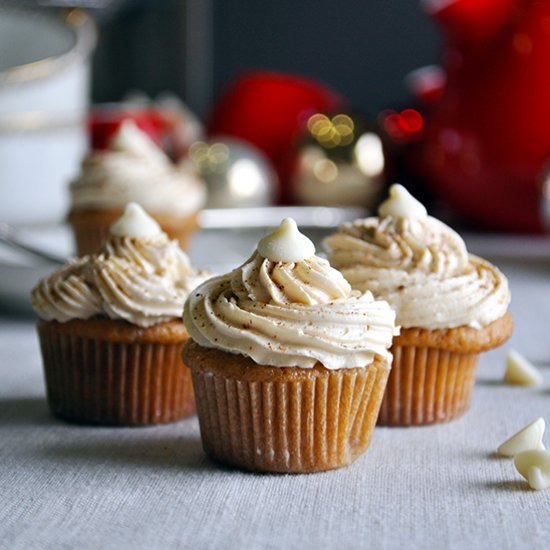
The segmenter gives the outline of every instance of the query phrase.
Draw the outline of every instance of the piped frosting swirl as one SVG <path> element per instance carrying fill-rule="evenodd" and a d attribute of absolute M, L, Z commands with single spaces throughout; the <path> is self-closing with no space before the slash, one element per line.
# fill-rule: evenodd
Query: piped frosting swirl
<path fill-rule="evenodd" d="M 377 296 L 386 300 L 397 310 L 397 323 L 406 328 L 417 327 L 432 329 L 457 327 L 465 325 L 479 329 L 504 315 L 511 299 L 506 278 L 496 267 L 484 260 L 468 253 L 463 239 L 449 227 L 438 220 L 427 215 L 418 207 L 419 203 L 408 194 L 390 191 L 390 199 L 382 204 L 379 217 L 372 217 L 346 224 L 324 241 L 331 265 L 340 270 L 353 287 L 360 290 L 369 289 Z"/>
<path fill-rule="evenodd" d="M 176 167 L 156 144 L 130 120 L 125 120 L 111 139 L 108 150 L 91 152 L 83 161 L 81 175 L 70 184 L 71 201 L 73 210 L 97 209 L 102 210 L 122 209 L 129 202 L 136 201 L 149 211 L 155 213 L 190 214 L 201 208 L 206 200 L 206 191 L 203 183 L 196 174 Z"/>
<path fill-rule="evenodd" d="M 112 234 L 97 255 L 83 257 L 70 263 L 39 282 L 32 292 L 31 298 L 34 309 L 42 319 L 64 322 L 74 319 L 87 319 L 97 315 L 115 319 L 122 319 L 139 326 L 148 327 L 180 316 L 183 303 L 192 289 L 207 278 L 207 274 L 192 269 L 188 257 L 179 247 L 177 241 L 171 241 L 139 206 L 134 204 L 128 206 L 123 217 L 113 224 L 113 231 L 117 234 Z M 146 230 L 144 234 L 135 236 L 136 218 Z"/>
<path fill-rule="evenodd" d="M 294 222 L 285 220 L 280 228 L 263 240 L 250 259 L 231 273 L 206 281 L 192 292 L 185 304 L 184 321 L 191 336 L 201 346 L 215 348 L 248 356 L 258 364 L 285 367 L 312 367 L 318 362 L 330 369 L 364 366 L 371 363 L 375 354 L 389 358 L 389 349 L 395 330 L 394 321 L 395 315 L 386 302 L 374 300 L 371 294 L 354 291 L 340 273 L 332 268 L 327 261 L 314 255 L 314 244 L 308 245 L 305 236 L 298 232 Z M 276 259 L 291 257 L 291 261 Z"/>

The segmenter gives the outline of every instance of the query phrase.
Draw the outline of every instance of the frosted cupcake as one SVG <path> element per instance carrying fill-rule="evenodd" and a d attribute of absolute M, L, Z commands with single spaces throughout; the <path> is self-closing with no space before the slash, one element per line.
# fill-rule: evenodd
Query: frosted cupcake
<path fill-rule="evenodd" d="M 428 215 L 426 209 L 401 186 L 396 184 L 390 188 L 390 196 L 379 208 L 379 215 L 344 225 L 324 241 L 331 265 L 340 270 L 355 290 L 370 289 L 374 295 L 387 300 L 397 313 L 397 324 L 401 326 L 401 334 L 394 339 L 392 350 L 394 357 L 392 369 L 380 414 L 379 423 L 389 425 L 411 425 L 448 421 L 464 413 L 469 406 L 479 353 L 502 344 L 512 333 L 512 318 L 507 311 L 510 295 L 506 278 L 496 267 L 484 260 L 468 253 L 463 239 L 448 226 Z"/>
<path fill-rule="evenodd" d="M 183 304 L 189 292 L 207 276 L 191 268 L 188 258 L 175 240 L 170 240 L 155 221 L 136 204 L 129 204 L 121 218 L 112 225 L 110 235 L 98 254 L 76 259 L 39 282 L 32 292 L 32 304 L 39 317 L 38 331 L 43 359 L 49 406 L 54 415 L 67 420 L 85 423 L 112 425 L 146 425 L 173 421 L 192 414 L 195 409 L 190 373 L 181 360 L 182 346 L 189 337 L 180 317 Z"/>
<path fill-rule="evenodd" d="M 70 184 L 71 204 L 68 220 L 74 231 L 78 254 L 83 255 L 97 252 L 109 233 L 109 227 L 122 213 L 127 203 L 134 201 L 142 205 L 170 237 L 178 240 L 184 249 L 187 244 L 188 237 L 196 227 L 197 214 L 204 204 L 206 197 L 205 184 L 191 171 L 176 167 L 157 145 L 130 120 L 125 120 L 112 138 L 108 150 L 94 151 L 83 160 L 81 175 Z"/>
<path fill-rule="evenodd" d="M 372 294 L 353 291 L 347 281 L 323 259 L 316 256 L 313 243 L 299 232 L 293 219 L 285 219 L 277 230 L 261 240 L 251 258 L 230 273 L 204 282 L 190 294 L 184 308 L 184 321 L 191 337 L 184 349 L 184 358 L 192 373 L 203 445 L 206 452 L 216 460 L 249 470 L 281 472 L 311 472 L 341 467 L 352 462 L 369 446 L 389 371 L 391 356 L 388 351 L 395 331 L 395 314 L 386 302 L 373 300 Z"/>

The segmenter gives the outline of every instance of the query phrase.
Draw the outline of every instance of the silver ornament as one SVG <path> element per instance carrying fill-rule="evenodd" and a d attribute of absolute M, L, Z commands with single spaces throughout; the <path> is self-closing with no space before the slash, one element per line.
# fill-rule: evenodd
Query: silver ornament
<path fill-rule="evenodd" d="M 297 150 L 295 168 L 291 177 L 290 185 L 295 203 L 311 205 L 359 206 L 373 208 L 377 201 L 383 184 L 386 165 L 386 157 L 382 140 L 374 128 L 369 128 L 361 119 L 344 114 L 338 114 L 332 117 L 322 114 L 316 114 L 308 119 L 306 134 Z"/>
<path fill-rule="evenodd" d="M 208 142 L 196 142 L 189 148 L 189 158 L 194 164 L 199 174 L 206 183 L 208 193 L 206 207 L 211 208 L 254 207 L 271 204 L 274 196 L 277 179 L 275 172 L 264 155 L 253 146 L 235 139 L 226 138 Z"/>

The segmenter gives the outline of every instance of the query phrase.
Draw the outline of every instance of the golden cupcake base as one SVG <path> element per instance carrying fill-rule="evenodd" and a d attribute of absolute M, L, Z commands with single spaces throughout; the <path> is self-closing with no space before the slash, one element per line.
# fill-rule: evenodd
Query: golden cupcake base
<path fill-rule="evenodd" d="M 109 235 L 110 227 L 123 213 L 123 208 L 109 211 L 73 210 L 69 213 L 67 220 L 72 227 L 78 255 L 80 256 L 97 253 Z M 155 219 L 170 238 L 178 240 L 181 248 L 186 249 L 190 236 L 198 227 L 196 213 L 187 216 L 165 213 L 150 213 L 151 217 Z"/>
<path fill-rule="evenodd" d="M 401 334 L 394 339 L 391 351 L 394 357 L 378 421 L 378 425 L 393 426 L 410 426 L 446 422 L 461 416 L 469 407 L 475 380 L 475 375 L 479 353 L 502 344 L 512 333 L 512 316 L 507 312 L 505 315 L 484 328 L 479 330 L 468 327 L 435 330 L 421 329 L 402 329 Z"/>
<path fill-rule="evenodd" d="M 408 346 L 393 346 L 394 361 L 382 404 L 378 421 L 378 425 L 398 426 L 418 425 L 449 421 L 462 415 L 469 407 L 478 359 L 478 354 L 462 354 L 432 348 Z"/>
<path fill-rule="evenodd" d="M 118 426 L 141 426 L 172 422 L 195 413 L 195 404 L 190 373 L 183 363 L 181 357 L 182 346 L 188 337 L 181 321 L 172 321 L 147 328 L 141 328 L 122 321 L 96 318 L 89 320 L 74 320 L 63 323 L 40 320 L 37 326 L 42 354 L 49 407 L 54 415 L 65 420 L 79 423 Z"/>
<path fill-rule="evenodd" d="M 206 453 L 214 460 L 246 470 L 266 472 L 305 473 L 334 469 L 350 464 L 368 448 L 372 435 L 389 371 L 387 362 L 378 356 L 373 363 L 363 368 L 328 370 L 319 364 L 311 369 L 292 367 L 281 368 L 258 365 L 248 358 L 202 347 L 190 340 L 184 348 L 184 361 L 191 368 L 203 447 Z"/>

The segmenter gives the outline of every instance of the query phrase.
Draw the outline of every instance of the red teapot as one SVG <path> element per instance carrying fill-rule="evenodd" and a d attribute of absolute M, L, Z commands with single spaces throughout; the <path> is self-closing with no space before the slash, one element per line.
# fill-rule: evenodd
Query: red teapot
<path fill-rule="evenodd" d="M 550 0 L 432 0 L 423 2 L 427 11 L 442 27 L 445 38 L 443 65 L 445 80 L 441 93 L 430 96 L 437 98 L 426 105 L 424 134 L 414 151 L 414 163 L 433 192 L 463 219 L 479 227 L 496 230 L 539 232 L 544 229 L 542 209 L 544 176 L 550 157 Z"/>

